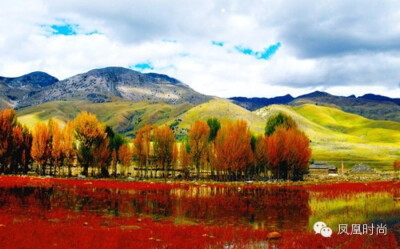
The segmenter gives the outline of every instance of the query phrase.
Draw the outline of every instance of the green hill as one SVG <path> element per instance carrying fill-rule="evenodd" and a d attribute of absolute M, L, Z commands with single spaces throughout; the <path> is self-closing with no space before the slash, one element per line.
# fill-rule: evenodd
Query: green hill
<path fill-rule="evenodd" d="M 362 96 L 358 97 L 352 96 L 346 97 L 333 95 L 323 92 L 316 91 L 315 92 L 297 97 L 296 99 L 290 102 L 291 105 L 295 105 L 314 104 L 320 106 L 325 106 L 337 108 L 342 110 L 345 112 L 352 113 L 366 117 L 370 119 L 379 120 L 390 120 L 400 122 L 400 107 L 398 99 L 391 99 L 387 97 L 377 95 L 369 94 Z"/>
<path fill-rule="evenodd" d="M 238 119 L 242 119 L 248 122 L 252 131 L 256 133 L 262 133 L 264 129 L 265 121 L 264 119 L 249 111 L 235 104 L 230 101 L 225 99 L 216 98 L 214 99 L 194 107 L 177 117 L 177 126 L 180 133 L 183 133 L 189 129 L 191 124 L 196 120 L 206 120 L 213 117 L 217 118 L 221 120 L 227 120 L 234 121 Z"/>
<path fill-rule="evenodd" d="M 145 101 L 141 102 L 121 101 L 105 103 L 93 103 L 86 101 L 54 101 L 22 109 L 17 111 L 20 122 L 31 128 L 38 122 L 46 122 L 51 118 L 63 123 L 74 118 L 80 111 L 87 111 L 96 114 L 99 120 L 112 127 L 118 131 L 128 136 L 133 136 L 139 128 L 143 127 L 147 123 L 161 125 L 169 122 L 192 107 L 193 105 L 186 103 L 175 105 L 166 104 L 161 102 L 155 102 Z"/>
<path fill-rule="evenodd" d="M 299 126 L 310 138 L 313 151 L 313 158 L 317 160 L 330 161 L 338 165 L 343 158 L 347 166 L 360 162 L 384 166 L 388 168 L 396 158 L 400 157 L 400 122 L 370 120 L 355 114 L 350 114 L 335 108 L 306 104 L 299 106 L 289 106 L 273 105 L 254 111 L 254 113 L 265 119 L 274 114 L 281 112 L 285 113 L 291 116 L 295 119 Z"/>
<path fill-rule="evenodd" d="M 241 119 L 246 120 L 250 125 L 251 130 L 256 134 L 263 134 L 266 121 L 271 115 L 281 112 L 288 114 L 298 123 L 299 128 L 305 132 L 310 139 L 313 152 L 313 159 L 321 161 L 328 161 L 339 166 L 343 158 L 347 167 L 362 162 L 389 169 L 393 161 L 400 157 L 400 122 L 371 120 L 355 114 L 351 114 L 332 107 L 319 106 L 308 104 L 296 106 L 280 105 L 271 105 L 251 112 L 224 99 L 216 98 L 205 103 L 195 106 L 187 103 L 176 105 L 172 105 L 160 102 L 148 101 L 139 102 L 125 101 L 120 101 L 105 103 L 93 103 L 86 101 L 60 101 L 50 102 L 18 110 L 19 120 L 31 128 L 38 122 L 46 122 L 50 117 L 63 123 L 74 118 L 79 112 L 85 110 L 97 115 L 99 120 L 111 126 L 118 131 L 128 136 L 133 136 L 137 130 L 147 123 L 159 125 L 167 124 L 172 126 L 178 136 L 185 135 L 189 128 L 191 123 L 199 119 L 204 120 L 213 117 L 223 120 L 233 120 Z"/>
<path fill-rule="evenodd" d="M 380 95 L 372 94 L 364 94 L 366 95 L 356 97 L 355 95 L 347 96 L 336 96 L 325 92 L 317 91 L 313 92 L 299 96 L 295 98 L 290 95 L 268 98 L 263 97 L 259 98 L 255 97 L 251 98 L 241 97 L 234 97 L 230 98 L 234 103 L 252 111 L 274 104 L 288 104 L 294 106 L 300 106 L 306 104 L 314 104 L 320 106 L 324 106 L 337 108 L 349 113 L 352 113 L 363 116 L 370 119 L 379 120 L 388 120 L 400 122 L 400 98 L 392 98 Z"/>

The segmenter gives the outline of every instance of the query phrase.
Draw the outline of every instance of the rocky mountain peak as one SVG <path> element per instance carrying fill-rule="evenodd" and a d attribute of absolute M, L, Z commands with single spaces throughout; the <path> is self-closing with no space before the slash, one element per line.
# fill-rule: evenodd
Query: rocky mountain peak
<path fill-rule="evenodd" d="M 46 87 L 58 82 L 58 79 L 44 72 L 39 71 L 35 71 L 18 77 L 0 77 L 0 81 L 4 84 L 5 84 L 11 87 L 21 87 L 25 86 L 40 87 Z"/>
<path fill-rule="evenodd" d="M 154 73 L 142 73 L 130 69 L 119 67 L 105 67 L 91 70 L 85 73 L 79 74 L 63 80 L 49 86 L 40 91 L 37 91 L 21 98 L 17 98 L 17 107 L 20 108 L 45 102 L 59 100 L 88 100 L 92 102 L 98 103 L 114 101 L 116 99 L 134 101 L 161 101 L 172 104 L 177 104 L 187 102 L 194 104 L 202 103 L 210 99 L 211 97 L 198 93 L 182 82 L 166 75 Z"/>

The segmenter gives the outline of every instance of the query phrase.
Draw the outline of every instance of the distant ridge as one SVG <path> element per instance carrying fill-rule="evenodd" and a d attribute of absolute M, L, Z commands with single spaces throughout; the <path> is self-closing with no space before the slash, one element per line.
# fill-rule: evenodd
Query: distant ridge
<path fill-rule="evenodd" d="M 236 104 L 241 106 L 251 111 L 256 110 L 262 107 L 273 104 L 287 104 L 295 99 L 290 95 L 288 93 L 287 95 L 270 98 L 261 98 L 253 97 L 255 98 L 238 97 L 234 97 L 228 98 L 231 100 Z"/>
<path fill-rule="evenodd" d="M 281 97 L 269 98 L 252 98 L 236 97 L 230 98 L 234 103 L 252 111 L 268 105 L 277 104 L 288 104 L 293 106 L 297 105 L 310 104 L 333 107 L 338 108 L 344 111 L 360 115 L 371 119 L 380 120 L 385 120 L 400 121 L 400 98 L 392 98 L 384 96 L 372 94 L 368 94 L 358 97 L 352 95 L 347 97 L 343 96 L 337 96 L 321 91 L 315 91 L 308 94 L 303 95 L 290 99 L 291 96 L 287 95 Z M 290 97 L 285 98 L 286 96 L 290 96 Z"/>
<path fill-rule="evenodd" d="M 325 97 L 329 97 L 334 96 L 330 94 L 325 92 L 319 91 L 315 91 L 304 95 L 302 95 L 296 98 L 296 99 L 309 98 Z"/>
<path fill-rule="evenodd" d="M 380 102 L 393 102 L 399 105 L 400 105 L 400 98 L 392 98 L 380 95 L 370 94 L 366 94 L 358 98 Z"/>

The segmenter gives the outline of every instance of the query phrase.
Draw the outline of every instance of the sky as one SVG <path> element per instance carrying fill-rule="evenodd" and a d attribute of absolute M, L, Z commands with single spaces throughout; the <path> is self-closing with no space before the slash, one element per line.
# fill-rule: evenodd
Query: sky
<path fill-rule="evenodd" d="M 130 0 L 71 0 L 67 1 L 19 0 L 1 0 L 0 5 L 0 75 L 10 77 L 18 76 L 34 71 L 45 71 L 61 80 L 92 69 L 110 66 L 121 66 L 146 73 L 153 72 L 165 74 L 178 79 L 201 93 L 223 97 L 241 96 L 252 97 L 270 97 L 291 94 L 295 96 L 318 90 L 344 96 L 371 93 L 400 98 L 400 0 L 304 0 L 244 1 L 204 0 L 200 1 Z"/>

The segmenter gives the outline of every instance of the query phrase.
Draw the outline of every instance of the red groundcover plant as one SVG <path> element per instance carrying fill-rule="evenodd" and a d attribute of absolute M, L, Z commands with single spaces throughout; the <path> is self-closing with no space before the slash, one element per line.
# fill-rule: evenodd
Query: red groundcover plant
<path fill-rule="evenodd" d="M 170 221 L 155 222 L 149 218 L 142 219 L 137 217 L 123 218 L 107 218 L 89 213 L 78 214 L 61 210 L 53 210 L 41 218 L 23 218 L 19 216 L 8 214 L 2 211 L 0 217 L 0 242 L 3 248 L 79 248 L 83 249 L 90 248 L 222 248 L 230 245 L 234 248 L 247 248 L 251 245 L 262 245 L 273 244 L 280 248 L 388 248 L 398 248 L 393 233 L 376 240 L 367 235 L 354 237 L 335 235 L 331 238 L 325 238 L 310 232 L 290 231 L 282 233 L 282 238 L 276 241 L 266 240 L 269 230 L 256 230 L 246 227 L 230 227 L 206 225 L 175 225 Z"/>
<path fill-rule="evenodd" d="M 308 204 L 310 193 L 318 193 L 318 198 L 336 198 L 342 195 L 363 192 L 386 192 L 395 194 L 399 184 L 395 182 L 339 183 L 303 186 L 270 186 L 242 185 L 231 186 L 222 184 L 215 185 L 175 184 L 132 182 L 121 182 L 102 180 L 86 180 L 1 176 L 0 181 L 0 248 L 230 248 L 307 248 L 397 248 L 397 243 L 394 233 L 389 231 L 387 236 L 371 236 L 367 235 L 351 236 L 333 234 L 331 238 L 325 238 L 307 229 L 311 211 Z M 291 224 L 283 224 L 279 230 L 281 238 L 276 240 L 268 239 L 269 233 L 277 230 L 269 224 L 279 224 L 281 220 L 290 220 Z M 260 228 L 254 229 L 249 223 L 258 223 Z M 176 222 L 180 216 L 186 222 Z"/>

